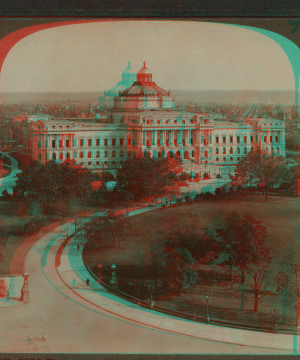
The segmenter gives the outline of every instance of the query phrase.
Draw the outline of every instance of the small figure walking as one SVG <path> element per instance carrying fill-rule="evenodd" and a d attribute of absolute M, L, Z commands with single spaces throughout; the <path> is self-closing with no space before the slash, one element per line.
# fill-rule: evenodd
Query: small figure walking
<path fill-rule="evenodd" d="M 87 286 L 89 286 L 90 281 L 87 277 L 86 282 Z"/>

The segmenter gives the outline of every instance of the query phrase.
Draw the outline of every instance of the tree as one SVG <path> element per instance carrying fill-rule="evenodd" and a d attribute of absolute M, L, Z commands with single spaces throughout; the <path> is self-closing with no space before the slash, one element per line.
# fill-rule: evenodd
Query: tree
<path fill-rule="evenodd" d="M 92 183 L 94 176 L 90 171 L 81 169 L 81 167 L 73 165 L 68 162 L 60 164 L 51 161 L 45 164 L 36 161 L 31 163 L 23 172 L 17 174 L 17 181 L 14 190 L 21 192 L 26 193 L 31 197 L 37 198 L 43 202 L 50 199 L 57 198 L 68 198 L 73 197 L 86 198 L 92 191 Z"/>
<path fill-rule="evenodd" d="M 210 261 L 215 257 L 217 253 L 215 245 L 211 238 L 204 234 L 196 231 L 192 229 L 188 231 L 174 231 L 167 235 L 164 243 L 163 244 L 163 252 L 164 256 L 162 256 L 160 247 L 158 247 L 158 254 L 154 254 L 154 258 L 159 257 L 160 261 L 157 265 L 158 271 L 162 278 L 169 292 L 174 293 L 179 293 L 183 288 L 187 289 L 196 285 L 199 277 L 198 272 L 196 268 L 199 263 L 206 263 Z M 164 258 L 164 262 L 160 259 Z"/>
<path fill-rule="evenodd" d="M 263 154 L 261 150 L 252 150 L 244 157 L 240 161 L 236 166 L 235 171 L 235 175 L 233 179 L 233 185 L 243 184 L 243 185 L 248 187 L 248 193 L 250 196 L 250 190 L 254 184 L 254 182 L 259 182 L 259 184 L 265 188 L 265 200 L 267 200 L 268 188 L 269 186 L 274 184 L 280 180 L 285 178 L 286 174 L 286 167 L 283 163 L 282 159 L 277 157 L 269 156 Z M 253 190 L 252 192 L 252 198 L 253 196 Z"/>
<path fill-rule="evenodd" d="M 247 215 L 241 218 L 237 213 L 231 213 L 226 219 L 225 224 L 216 228 L 216 232 L 220 240 L 220 249 L 226 256 L 225 262 L 231 267 L 231 288 L 233 288 L 233 265 L 240 271 L 241 285 L 241 309 L 244 309 L 244 298 L 245 276 L 246 272 L 250 271 L 254 279 L 255 289 L 256 293 L 261 288 L 264 274 L 270 259 L 266 254 L 269 254 L 269 248 L 265 247 L 264 243 L 267 236 L 267 228 L 259 220 Z"/>
<path fill-rule="evenodd" d="M 181 164 L 179 160 L 173 159 L 160 159 L 136 157 L 135 158 L 125 161 L 122 166 L 118 171 L 116 177 L 117 182 L 116 187 L 116 191 L 123 192 L 132 193 L 136 200 L 146 199 L 148 200 L 150 196 L 158 196 L 162 197 L 167 191 L 167 187 L 174 185 L 176 178 L 176 172 L 181 170 Z"/>

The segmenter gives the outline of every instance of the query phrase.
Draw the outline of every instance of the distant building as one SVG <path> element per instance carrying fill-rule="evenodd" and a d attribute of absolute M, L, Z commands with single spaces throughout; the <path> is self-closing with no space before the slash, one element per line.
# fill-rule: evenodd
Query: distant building
<path fill-rule="evenodd" d="M 121 166 L 123 161 L 136 155 L 148 157 L 177 157 L 183 160 L 184 169 L 193 175 L 197 173 L 201 176 L 209 171 L 212 177 L 221 172 L 230 172 L 241 158 L 253 149 L 259 148 L 267 155 L 285 156 L 285 129 L 282 121 L 276 119 L 254 118 L 247 118 L 239 122 L 233 122 L 214 119 L 208 114 L 195 113 L 176 109 L 175 102 L 168 91 L 164 90 L 153 82 L 151 73 L 144 64 L 136 76 L 129 64 L 122 74 L 122 81 L 115 87 L 106 92 L 102 104 L 102 109 L 94 115 L 94 119 L 63 119 L 57 120 L 44 117 L 38 117 L 33 120 L 28 116 L 20 117 L 14 121 L 14 136 L 18 141 L 26 146 L 29 155 L 35 159 L 44 162 L 52 160 L 59 161 L 70 159 L 81 165 L 93 170 L 114 172 Z"/>

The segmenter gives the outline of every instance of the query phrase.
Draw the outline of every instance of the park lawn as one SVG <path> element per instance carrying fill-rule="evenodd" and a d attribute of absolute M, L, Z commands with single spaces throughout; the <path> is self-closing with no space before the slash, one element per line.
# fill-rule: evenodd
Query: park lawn
<path fill-rule="evenodd" d="M 188 205 L 184 205 L 172 207 L 167 207 L 164 209 L 158 209 L 134 216 L 128 219 L 129 225 L 126 227 L 120 248 L 112 248 L 93 250 L 86 249 L 84 254 L 85 258 L 91 266 L 99 264 L 106 265 L 116 264 L 123 265 L 150 265 L 152 261 L 152 257 L 151 242 L 163 242 L 166 234 L 176 229 L 196 229 L 200 231 L 203 226 L 208 226 L 223 219 L 228 213 L 235 212 L 242 216 L 247 214 L 260 219 L 267 226 L 268 232 L 267 245 L 271 247 L 271 251 L 273 259 L 269 269 L 265 283 L 267 287 L 274 287 L 274 276 L 280 271 L 286 271 L 290 274 L 292 269 L 293 253 L 296 243 L 295 199 L 291 198 L 275 197 L 270 197 L 268 201 L 261 200 L 247 201 L 216 201 L 195 203 Z"/>
<path fill-rule="evenodd" d="M 276 296 L 276 276 L 279 271 L 285 271 L 292 282 L 293 255 L 296 244 L 295 198 L 269 197 L 268 202 L 259 197 L 252 201 L 235 201 L 231 200 L 209 201 L 153 210 L 128 219 L 128 225 L 124 232 L 120 248 L 107 248 L 93 249 L 85 248 L 83 255 L 84 262 L 94 269 L 101 263 L 106 268 L 114 263 L 117 267 L 117 275 L 122 282 L 134 280 L 137 276 L 131 274 L 125 276 L 126 268 L 136 267 L 142 269 L 151 268 L 153 249 L 153 242 L 162 243 L 166 234 L 176 229 L 195 229 L 200 230 L 204 226 L 209 226 L 213 223 L 220 221 L 227 213 L 236 212 L 241 216 L 250 215 L 260 219 L 268 227 L 268 237 L 266 243 L 270 246 L 273 259 L 267 271 L 261 293 L 270 291 L 271 295 L 264 295 L 263 306 L 267 309 L 275 307 L 282 308 L 283 296 Z M 219 306 L 228 306 L 229 302 L 224 297 L 221 303 L 218 299 Z M 138 270 L 143 273 L 146 280 L 152 279 L 148 271 Z M 247 286 L 250 291 L 253 285 L 250 277 Z M 252 299 L 245 308 L 253 309 Z M 239 310 L 239 300 L 235 300 L 235 307 Z M 293 311 L 291 307 L 288 312 L 292 316 Z M 231 292 L 229 289 L 228 296 L 232 296 Z M 239 288 L 239 284 L 235 284 L 235 288 Z M 292 289 L 292 283 L 290 283 L 290 290 Z M 224 285 L 228 288 L 228 283 Z"/>

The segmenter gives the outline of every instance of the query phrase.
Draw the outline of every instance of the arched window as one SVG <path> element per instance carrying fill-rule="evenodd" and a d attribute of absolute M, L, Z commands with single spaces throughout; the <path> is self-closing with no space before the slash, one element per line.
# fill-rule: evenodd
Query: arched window
<path fill-rule="evenodd" d="M 49 160 L 49 154 L 47 152 L 45 155 L 45 160 Z"/>
<path fill-rule="evenodd" d="M 158 158 L 161 158 L 161 152 L 158 152 Z"/>
<path fill-rule="evenodd" d="M 80 152 L 79 154 L 79 158 L 83 158 L 83 152 Z"/>
<path fill-rule="evenodd" d="M 52 156 L 52 160 L 56 160 L 56 153 L 53 153 Z"/>
<path fill-rule="evenodd" d="M 70 156 L 69 152 L 66 152 L 65 157 L 67 159 L 71 158 L 70 157 Z"/>
<path fill-rule="evenodd" d="M 180 151 L 177 151 L 176 156 L 179 157 L 181 156 Z"/>
<path fill-rule="evenodd" d="M 240 154 L 240 148 L 238 146 L 237 151 L 237 153 Z"/>
<path fill-rule="evenodd" d="M 112 157 L 115 157 L 115 151 L 112 151 Z"/>
<path fill-rule="evenodd" d="M 60 160 L 63 160 L 63 153 L 60 153 L 59 158 L 60 156 Z"/>
<path fill-rule="evenodd" d="M 40 152 L 38 155 L 38 160 L 42 160 L 42 154 Z"/>
<path fill-rule="evenodd" d="M 191 152 L 191 156 L 194 157 L 195 157 L 195 151 L 193 149 Z"/>
<path fill-rule="evenodd" d="M 188 151 L 185 151 L 184 155 L 184 159 L 189 159 L 189 155 Z"/>
<path fill-rule="evenodd" d="M 218 154 L 219 154 L 219 150 L 218 146 L 215 150 L 215 153 Z"/>
<path fill-rule="evenodd" d="M 106 150 L 104 153 L 104 157 L 108 157 L 108 152 Z"/>
<path fill-rule="evenodd" d="M 226 154 L 226 149 L 227 148 L 223 147 L 223 154 Z"/>
<path fill-rule="evenodd" d="M 91 158 L 91 152 L 89 150 L 88 154 L 88 158 Z"/>
<path fill-rule="evenodd" d="M 120 157 L 123 157 L 123 150 L 121 150 L 120 153 Z"/>
<path fill-rule="evenodd" d="M 231 146 L 230 150 L 230 154 L 233 154 L 233 148 Z"/>
<path fill-rule="evenodd" d="M 73 159 L 76 159 L 77 157 L 77 152 L 75 150 L 73 153 Z"/>
<path fill-rule="evenodd" d="M 247 148 L 245 146 L 244 150 L 244 154 L 247 154 Z"/>
<path fill-rule="evenodd" d="M 166 151 L 162 150 L 161 157 L 164 158 L 165 158 L 165 152 Z"/>
<path fill-rule="evenodd" d="M 100 154 L 98 150 L 96 153 L 96 158 L 99 158 L 100 156 Z"/>

